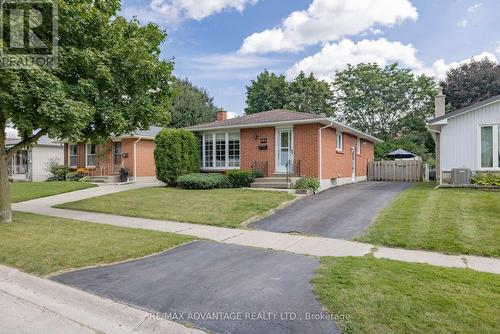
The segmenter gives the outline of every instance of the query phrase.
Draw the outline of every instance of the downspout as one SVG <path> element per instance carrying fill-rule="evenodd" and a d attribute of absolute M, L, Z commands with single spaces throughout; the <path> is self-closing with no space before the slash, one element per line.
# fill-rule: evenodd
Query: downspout
<path fill-rule="evenodd" d="M 134 182 L 136 182 L 137 178 L 137 157 L 136 153 L 137 151 L 136 147 L 138 142 L 142 140 L 142 137 L 140 137 L 133 143 L 133 147 L 134 163 Z"/>
<path fill-rule="evenodd" d="M 318 139 L 319 149 L 318 148 L 319 154 L 319 179 L 321 184 L 322 176 L 322 130 L 326 128 L 330 127 L 333 125 L 333 121 L 330 121 L 330 124 L 322 127 L 318 129 L 318 133 L 319 137 Z"/>

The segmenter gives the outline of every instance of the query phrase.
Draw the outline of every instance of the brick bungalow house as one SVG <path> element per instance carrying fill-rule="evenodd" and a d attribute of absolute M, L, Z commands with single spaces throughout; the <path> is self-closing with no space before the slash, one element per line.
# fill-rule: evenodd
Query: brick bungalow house
<path fill-rule="evenodd" d="M 259 170 L 265 177 L 302 176 L 312 176 L 320 179 L 322 189 L 337 185 L 366 180 L 367 176 L 368 163 L 374 159 L 374 144 L 382 141 L 369 135 L 327 118 L 305 113 L 282 110 L 274 110 L 228 119 L 226 111 L 220 110 L 217 115 L 217 121 L 198 125 L 186 128 L 198 135 L 201 158 L 201 170 L 215 172 L 233 169 L 250 169 Z"/>
<path fill-rule="evenodd" d="M 128 169 L 129 175 L 133 180 L 147 182 L 156 180 L 156 172 L 154 158 L 154 151 L 155 145 L 154 140 L 156 135 L 162 128 L 156 127 L 152 127 L 146 131 L 139 131 L 133 134 L 119 136 L 110 138 L 104 146 L 100 146 L 89 142 L 77 142 L 79 143 L 67 142 L 64 143 L 64 164 L 68 165 L 71 169 L 84 168 L 89 169 L 91 176 L 95 178 L 95 181 L 114 182 L 118 181 L 118 176 L 122 167 Z"/>

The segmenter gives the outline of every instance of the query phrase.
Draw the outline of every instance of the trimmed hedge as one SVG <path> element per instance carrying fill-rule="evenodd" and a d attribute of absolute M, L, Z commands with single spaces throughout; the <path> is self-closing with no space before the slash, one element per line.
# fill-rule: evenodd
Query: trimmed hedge
<path fill-rule="evenodd" d="M 295 189 L 310 190 L 314 192 L 316 192 L 320 187 L 320 183 L 318 179 L 314 177 L 303 177 L 297 181 L 294 186 Z"/>
<path fill-rule="evenodd" d="M 225 175 L 217 173 L 190 173 L 192 174 L 183 175 L 177 178 L 177 186 L 187 189 L 204 189 L 223 188 L 227 188 L 231 186 L 228 179 Z"/>
<path fill-rule="evenodd" d="M 155 140 L 156 146 L 154 153 L 156 168 L 156 174 L 158 179 L 170 186 L 175 186 L 179 176 L 190 173 L 197 172 L 200 166 L 198 145 L 196 137 L 193 133 L 182 129 L 165 129 L 158 133 Z"/>
<path fill-rule="evenodd" d="M 250 185 L 254 180 L 253 172 L 252 171 L 244 170 L 231 170 L 226 172 L 227 177 L 229 181 L 229 182 L 233 188 L 249 187 Z"/>

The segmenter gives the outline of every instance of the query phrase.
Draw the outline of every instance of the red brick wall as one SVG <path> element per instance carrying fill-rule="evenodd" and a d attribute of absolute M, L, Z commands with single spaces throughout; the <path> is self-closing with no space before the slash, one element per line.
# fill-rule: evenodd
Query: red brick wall
<path fill-rule="evenodd" d="M 293 127 L 294 143 L 294 161 L 300 160 L 301 168 L 301 175 L 319 177 L 319 172 L 318 139 L 318 129 L 320 128 L 320 124 L 306 124 L 302 125 L 296 125 Z"/>
<path fill-rule="evenodd" d="M 155 165 L 154 156 L 155 142 L 152 140 L 143 140 L 138 143 L 136 148 L 137 152 L 137 176 L 156 176 L 156 169 Z"/>
<path fill-rule="evenodd" d="M 331 128 L 327 128 L 322 130 L 322 179 L 329 179 L 337 177 L 335 168 L 336 150 L 336 136 L 335 129 Z"/>
<path fill-rule="evenodd" d="M 275 168 L 275 127 L 264 127 L 260 128 L 256 128 L 240 129 L 240 169 L 251 169 L 254 161 L 268 161 L 268 169 L 269 175 L 274 174 Z M 267 150 L 260 150 L 259 145 L 265 137 L 267 140 Z"/>

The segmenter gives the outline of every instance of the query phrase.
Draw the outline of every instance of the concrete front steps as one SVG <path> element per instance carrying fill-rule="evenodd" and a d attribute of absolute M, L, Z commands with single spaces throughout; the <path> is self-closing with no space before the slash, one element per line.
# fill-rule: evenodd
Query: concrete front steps
<path fill-rule="evenodd" d="M 94 183 L 118 183 L 120 182 L 120 178 L 119 175 L 111 175 L 109 176 L 92 176 L 89 178 L 89 182 Z"/>
<path fill-rule="evenodd" d="M 260 188 L 283 189 L 290 189 L 294 181 L 293 178 L 290 178 L 287 183 L 287 179 L 286 176 L 276 175 L 271 177 L 258 178 L 251 184 L 251 188 Z"/>

